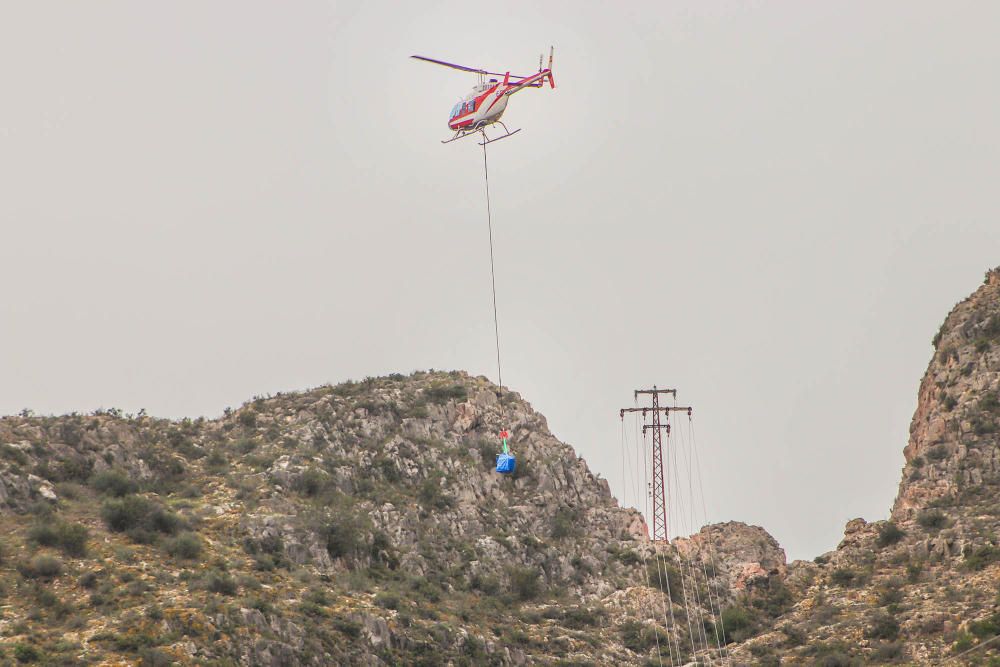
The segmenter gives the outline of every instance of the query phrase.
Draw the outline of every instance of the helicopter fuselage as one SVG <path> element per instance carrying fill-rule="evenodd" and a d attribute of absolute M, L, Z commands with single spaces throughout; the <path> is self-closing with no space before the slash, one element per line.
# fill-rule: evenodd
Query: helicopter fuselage
<path fill-rule="evenodd" d="M 508 103 L 508 88 L 495 80 L 480 84 L 473 88 L 471 92 L 452 108 L 447 127 L 454 131 L 478 129 L 499 121 Z"/>

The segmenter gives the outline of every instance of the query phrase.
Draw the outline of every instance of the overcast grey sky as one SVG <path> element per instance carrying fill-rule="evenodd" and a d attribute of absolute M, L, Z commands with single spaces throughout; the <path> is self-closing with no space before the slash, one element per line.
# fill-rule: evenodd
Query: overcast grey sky
<path fill-rule="evenodd" d="M 0 413 L 89 411 L 104 405 L 174 417 L 218 414 L 254 395 L 431 366 L 495 376 L 480 148 L 471 141 L 442 146 L 449 109 L 475 77 L 407 59 L 413 52 L 488 68 L 532 71 L 539 53 L 554 43 L 556 88 L 513 97 L 504 120 L 524 132 L 489 149 L 505 379 L 549 418 L 550 428 L 622 491 L 618 408 L 632 403 L 631 389 L 654 384 L 679 387 L 681 402 L 694 404 L 710 518 L 763 524 L 794 557 L 809 558 L 834 547 L 850 517 L 884 518 L 895 494 L 919 379 L 931 354 L 930 339 L 952 305 L 979 285 L 984 269 L 1000 263 L 998 86 L 1000 5 L 990 2 L 380 3 L 238 3 L 5 3 L 0 11 L 0 280 Z"/>

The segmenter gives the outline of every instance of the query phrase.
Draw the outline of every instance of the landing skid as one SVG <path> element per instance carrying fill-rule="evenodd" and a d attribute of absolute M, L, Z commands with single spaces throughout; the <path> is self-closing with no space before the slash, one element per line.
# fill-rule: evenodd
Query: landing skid
<path fill-rule="evenodd" d="M 451 138 L 447 140 L 442 140 L 441 143 L 446 144 L 470 136 L 472 136 L 480 132 L 478 129 L 473 131 L 459 131 Z"/>
<path fill-rule="evenodd" d="M 479 145 L 484 146 L 490 143 L 496 142 L 511 136 L 521 131 L 520 128 L 513 131 L 510 131 L 505 124 L 500 121 L 495 121 L 505 129 L 505 134 L 495 138 L 491 139 L 485 134 L 485 127 L 481 127 L 469 130 L 458 130 L 453 137 L 447 140 L 442 140 L 441 143 L 446 144 L 470 136 L 481 134 L 483 138 Z"/>
<path fill-rule="evenodd" d="M 506 134 L 500 136 L 493 139 L 488 138 L 484 131 L 480 130 L 485 141 L 479 143 L 479 145 L 484 146 L 491 143 L 507 138 L 521 131 L 521 127 L 513 131 L 509 131 L 507 127 L 501 123 L 500 123 L 504 128 Z"/>

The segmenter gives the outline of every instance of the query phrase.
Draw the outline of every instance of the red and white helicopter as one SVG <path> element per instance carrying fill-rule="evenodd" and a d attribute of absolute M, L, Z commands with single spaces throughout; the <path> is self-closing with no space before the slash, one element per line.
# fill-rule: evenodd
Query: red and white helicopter
<path fill-rule="evenodd" d="M 479 76 L 479 83 L 459 102 L 452 109 L 448 123 L 449 128 L 455 131 L 455 136 L 441 143 L 447 143 L 477 133 L 482 134 L 484 141 L 479 145 L 485 145 L 511 136 L 521 130 L 510 131 L 500 119 L 507 106 L 509 96 L 527 88 L 541 88 L 547 78 L 551 88 L 555 88 L 552 70 L 552 65 L 554 49 L 550 48 L 550 54 L 547 68 L 542 68 L 542 55 L 539 60 L 539 71 L 533 75 L 524 77 L 513 75 L 509 72 L 502 74 L 455 64 L 418 55 L 410 56 L 413 58 L 463 71 L 475 73 Z M 500 124 L 507 134 L 489 140 L 484 128 L 495 123 Z M 495 78 L 486 79 L 490 76 L 503 76 L 502 82 Z"/>

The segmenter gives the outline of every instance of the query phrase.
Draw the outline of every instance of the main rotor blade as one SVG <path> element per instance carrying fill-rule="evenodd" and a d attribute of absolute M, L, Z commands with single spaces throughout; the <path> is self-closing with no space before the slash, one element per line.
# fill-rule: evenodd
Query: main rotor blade
<path fill-rule="evenodd" d="M 473 68 L 443 61 L 418 55 L 412 55 L 411 58 L 412 58 L 440 65 L 459 70 L 464 71 L 482 74 L 491 74 L 482 69 Z"/>
<path fill-rule="evenodd" d="M 481 69 L 473 68 L 431 58 L 418 55 L 411 55 L 412 58 L 436 64 L 463 71 L 492 76 L 505 76 L 506 73 L 492 72 Z M 523 79 L 524 77 L 511 74 L 511 77 L 515 79 Z"/>

